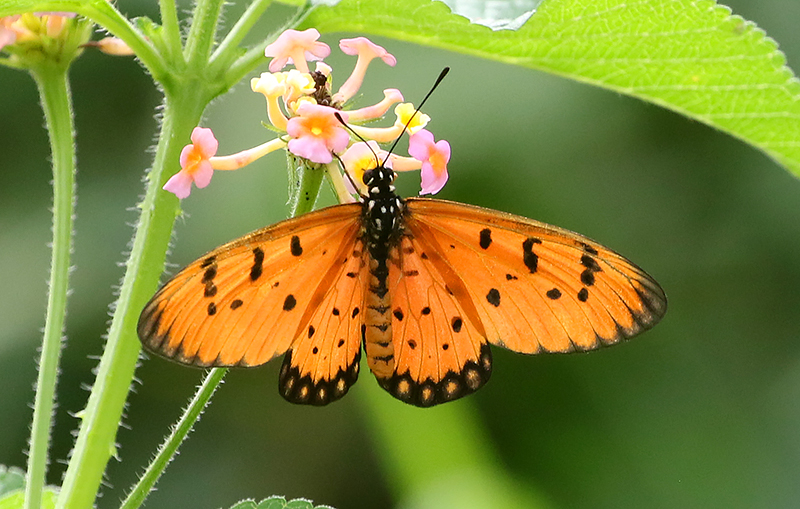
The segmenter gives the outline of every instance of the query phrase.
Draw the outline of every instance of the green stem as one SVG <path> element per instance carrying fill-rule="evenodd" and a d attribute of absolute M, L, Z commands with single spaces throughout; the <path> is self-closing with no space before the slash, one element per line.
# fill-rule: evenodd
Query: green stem
<path fill-rule="evenodd" d="M 48 460 L 48 449 L 53 416 L 54 400 L 67 300 L 73 225 L 75 174 L 74 131 L 71 100 L 66 67 L 46 61 L 40 66 L 30 71 L 37 84 L 41 98 L 51 145 L 54 195 L 53 216 L 53 239 L 48 301 L 35 400 L 27 472 L 25 509 L 40 508 Z"/>
<path fill-rule="evenodd" d="M 178 448 L 185 439 L 197 421 L 227 372 L 228 368 L 216 368 L 207 372 L 206 377 L 202 383 L 181 417 L 138 482 L 132 489 L 120 507 L 124 509 L 134 509 L 139 507 L 153 488 L 168 464 L 176 453 Z"/>
<path fill-rule="evenodd" d="M 304 160 L 294 157 L 287 151 L 290 167 L 290 178 L 294 175 L 297 182 L 290 182 L 290 188 L 294 191 L 289 201 L 290 211 L 290 216 L 295 217 L 310 212 L 313 208 L 317 200 L 326 171 L 325 167 L 317 164 L 309 163 Z M 291 167 L 293 163 L 297 166 Z"/>
<path fill-rule="evenodd" d="M 231 84 L 236 83 L 243 78 L 245 74 L 249 72 L 264 60 L 264 51 L 267 45 L 277 39 L 278 35 L 287 29 L 296 27 L 311 11 L 313 7 L 307 3 L 299 8 L 291 18 L 286 21 L 283 25 L 261 41 L 260 43 L 251 48 L 231 65 L 227 66 L 225 73 L 225 82 Z M 222 55 L 218 50 L 215 55 L 217 61 L 222 61 Z"/>
<path fill-rule="evenodd" d="M 216 49 L 210 59 L 210 66 L 214 66 L 218 58 L 230 55 L 235 55 L 235 50 L 272 2 L 272 0 L 254 0 L 235 24 Z"/>
<path fill-rule="evenodd" d="M 163 38 L 165 43 L 165 47 L 169 54 L 165 57 L 170 61 L 174 61 L 176 56 L 180 55 L 182 47 L 181 40 L 180 25 L 178 19 L 176 6 L 174 0 L 160 0 L 159 5 L 160 9 Z"/>
<path fill-rule="evenodd" d="M 203 410 L 228 371 L 227 368 L 218 368 L 210 371 L 170 434 L 160 448 L 158 452 L 122 504 L 121 509 L 133 509 L 139 507 L 153 488 L 182 443 L 186 438 L 199 418 Z M 325 173 L 324 169 L 301 164 L 295 169 L 298 174 L 298 184 L 295 188 L 295 193 L 291 200 L 293 216 L 308 212 L 312 209 L 320 190 L 323 177 Z"/>
<path fill-rule="evenodd" d="M 189 65 L 198 70 L 206 69 L 216 33 L 220 11 L 224 3 L 224 0 L 197 0 L 192 18 L 191 26 L 184 50 L 184 56 Z"/>
<path fill-rule="evenodd" d="M 89 507 L 93 505 L 108 461 L 115 453 L 116 434 L 140 352 L 140 344 L 136 336 L 136 326 L 141 309 L 155 290 L 163 267 L 174 221 L 179 211 L 178 200 L 172 195 L 160 190 L 174 168 L 191 130 L 199 121 L 203 109 L 210 99 L 202 86 L 184 87 L 181 95 L 166 97 L 163 115 L 164 120 L 157 147 L 154 165 L 149 174 L 145 198 L 139 205 L 141 211 L 125 273 L 109 331 L 106 346 L 98 368 L 97 377 L 86 408 L 82 414 L 83 419 L 57 504 L 58 508 Z"/>

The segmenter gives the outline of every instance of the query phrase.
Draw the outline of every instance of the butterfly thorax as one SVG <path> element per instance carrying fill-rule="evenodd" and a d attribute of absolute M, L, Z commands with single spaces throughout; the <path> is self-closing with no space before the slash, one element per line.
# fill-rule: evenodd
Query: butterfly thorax
<path fill-rule="evenodd" d="M 380 166 L 374 169 L 365 171 L 363 179 L 368 189 L 367 195 L 364 199 L 364 206 L 366 242 L 371 252 L 375 251 L 376 256 L 382 251 L 387 250 L 393 238 L 397 236 L 401 230 L 402 200 L 396 195 L 393 183 L 395 174 L 392 170 Z"/>
<path fill-rule="evenodd" d="M 388 378 L 394 372 L 394 349 L 392 341 L 391 296 L 388 291 L 387 281 L 389 274 L 388 260 L 391 248 L 402 233 L 402 215 L 403 201 L 396 195 L 393 183 L 395 173 L 381 165 L 364 173 L 363 180 L 368 190 L 363 202 L 364 226 L 364 239 L 369 255 L 370 284 L 366 299 L 367 310 L 362 334 L 369 365 L 374 374 L 380 379 Z"/>

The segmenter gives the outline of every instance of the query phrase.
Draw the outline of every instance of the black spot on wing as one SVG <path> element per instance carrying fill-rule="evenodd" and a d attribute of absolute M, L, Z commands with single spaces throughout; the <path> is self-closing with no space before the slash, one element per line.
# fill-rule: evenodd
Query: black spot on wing
<path fill-rule="evenodd" d="M 479 234 L 479 244 L 481 248 L 485 250 L 488 249 L 492 242 L 491 233 L 491 229 L 487 228 L 481 230 Z"/>
<path fill-rule="evenodd" d="M 293 256 L 298 257 L 303 253 L 303 249 L 300 243 L 300 239 L 297 235 L 291 236 L 290 245 L 290 251 Z"/>
<path fill-rule="evenodd" d="M 206 267 L 206 271 L 205 269 L 202 280 L 204 284 L 209 282 L 213 280 L 217 274 L 217 265 L 213 263 Z"/>
<path fill-rule="evenodd" d="M 595 278 L 594 274 L 601 271 L 602 269 L 594 258 L 588 255 L 582 255 L 580 262 L 585 268 L 582 272 L 580 278 L 583 284 L 587 286 L 592 286 L 595 282 Z"/>
<path fill-rule="evenodd" d="M 264 251 L 259 247 L 255 247 L 253 251 L 254 258 L 250 273 L 250 279 L 253 281 L 257 280 L 262 274 L 263 269 Z"/>
<path fill-rule="evenodd" d="M 290 311 L 295 308 L 295 307 L 297 303 L 295 297 L 291 294 L 289 294 L 285 299 L 283 306 L 283 310 L 286 311 Z"/>
<path fill-rule="evenodd" d="M 598 251 L 594 248 L 588 244 L 584 243 L 581 243 L 581 247 L 582 247 L 584 251 L 592 255 L 598 255 Z"/>
<path fill-rule="evenodd" d="M 487 302 L 488 302 L 495 307 L 499 307 L 500 303 L 500 298 L 501 298 L 500 294 L 498 290 L 494 288 L 489 290 L 486 296 Z"/>
<path fill-rule="evenodd" d="M 525 266 L 529 269 L 530 273 L 536 273 L 538 266 L 538 256 L 532 250 L 534 244 L 541 244 L 541 240 L 535 238 L 529 237 L 523 243 L 523 262 Z"/>

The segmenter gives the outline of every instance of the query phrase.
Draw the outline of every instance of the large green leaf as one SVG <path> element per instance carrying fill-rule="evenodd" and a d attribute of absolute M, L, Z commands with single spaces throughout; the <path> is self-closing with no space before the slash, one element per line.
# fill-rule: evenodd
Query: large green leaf
<path fill-rule="evenodd" d="M 257 503 L 252 499 L 240 501 L 229 509 L 334 509 L 329 506 L 315 506 L 310 500 L 304 499 L 296 499 L 288 501 L 283 497 L 277 496 L 272 496 Z"/>
<path fill-rule="evenodd" d="M 800 171 L 800 86 L 775 43 L 753 24 L 731 14 L 729 9 L 709 0 L 546 0 L 520 30 L 492 31 L 454 14 L 441 2 L 426 0 L 345 0 L 334 7 L 320 7 L 303 22 L 324 32 L 351 31 L 372 33 L 546 71 L 627 94 L 668 108 L 729 133 L 757 147 L 798 175 Z"/>

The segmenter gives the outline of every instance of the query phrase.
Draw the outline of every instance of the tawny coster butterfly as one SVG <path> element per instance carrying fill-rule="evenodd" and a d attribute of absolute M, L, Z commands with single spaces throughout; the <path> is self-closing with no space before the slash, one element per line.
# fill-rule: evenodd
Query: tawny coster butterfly
<path fill-rule="evenodd" d="M 368 365 L 382 387 L 401 401 L 425 408 L 473 393 L 488 381 L 492 371 L 491 344 L 522 353 L 586 351 L 618 343 L 654 326 L 667 312 L 666 295 L 655 280 L 627 259 L 580 234 L 519 216 L 450 201 L 424 198 L 402 199 L 395 194 L 394 173 L 375 156 L 375 167 L 362 174 L 367 193 L 360 202 L 331 206 L 256 231 L 213 250 L 179 272 L 159 290 L 142 311 L 137 332 L 146 350 L 181 363 L 201 367 L 254 367 L 285 353 L 279 377 L 279 391 L 290 403 L 324 405 L 343 397 L 357 380 L 363 343 Z M 446 67 L 420 105 L 420 108 L 448 72 Z"/>
<path fill-rule="evenodd" d="M 363 174 L 368 193 L 361 202 L 331 206 L 256 231 L 217 248 L 186 267 L 162 287 L 142 311 L 137 334 L 147 350 L 184 364 L 202 367 L 257 366 L 285 353 L 279 379 L 279 392 L 292 403 L 324 405 L 345 395 L 356 381 L 363 343 L 368 365 L 382 387 L 401 401 L 423 407 L 454 400 L 477 390 L 488 381 L 492 370 L 490 344 L 525 353 L 586 351 L 620 342 L 656 325 L 668 308 L 665 294 L 656 281 L 624 257 L 579 234 L 519 216 L 450 201 L 422 198 L 400 199 L 393 189 L 394 172 L 379 165 Z"/>

